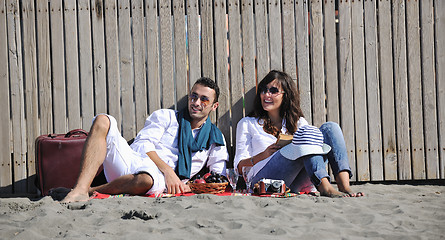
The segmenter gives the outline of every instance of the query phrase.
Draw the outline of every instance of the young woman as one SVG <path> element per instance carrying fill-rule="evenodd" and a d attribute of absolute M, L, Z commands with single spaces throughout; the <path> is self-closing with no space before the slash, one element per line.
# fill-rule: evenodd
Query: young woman
<path fill-rule="evenodd" d="M 321 195 L 330 197 L 353 196 L 362 196 L 362 193 L 353 193 L 350 188 L 349 179 L 352 176 L 347 155 L 346 148 L 342 132 L 338 124 L 331 122 L 324 123 L 319 129 L 308 124 L 303 115 L 300 105 L 299 93 L 294 82 L 288 74 L 274 70 L 266 75 L 258 85 L 258 90 L 254 102 L 254 109 L 250 116 L 244 118 L 238 123 L 236 141 L 236 153 L 234 161 L 235 168 L 241 173 L 244 166 L 252 166 L 248 176 L 251 183 L 257 183 L 261 178 L 283 179 L 292 192 L 310 192 L 315 191 L 314 185 Z M 293 141 L 282 149 L 275 143 L 280 133 L 295 135 Z M 338 187 L 338 192 L 330 183 L 330 178 L 326 170 L 326 160 L 328 160 L 333 170 Z"/>

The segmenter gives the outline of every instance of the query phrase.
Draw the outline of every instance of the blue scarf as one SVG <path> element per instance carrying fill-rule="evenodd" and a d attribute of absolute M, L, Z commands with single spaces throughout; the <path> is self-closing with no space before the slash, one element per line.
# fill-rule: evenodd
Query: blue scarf
<path fill-rule="evenodd" d="M 208 149 L 214 143 L 218 146 L 225 146 L 223 136 L 220 130 L 213 124 L 208 117 L 206 121 L 203 125 L 195 139 L 193 138 L 191 126 L 190 121 L 190 117 L 187 107 L 185 110 L 178 113 L 177 118 L 179 125 L 178 133 L 179 137 L 178 145 L 179 151 L 178 162 L 176 172 L 180 179 L 186 179 L 190 178 L 191 168 L 191 156 L 192 152 L 200 151 L 204 149 Z"/>

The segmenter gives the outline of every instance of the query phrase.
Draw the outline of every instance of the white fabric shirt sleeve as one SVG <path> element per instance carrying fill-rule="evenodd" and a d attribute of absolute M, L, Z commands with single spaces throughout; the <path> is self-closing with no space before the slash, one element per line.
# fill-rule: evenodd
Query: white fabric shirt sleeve
<path fill-rule="evenodd" d="M 159 143 L 170 122 L 171 122 L 171 118 L 176 116 L 167 111 L 173 111 L 166 109 L 161 109 L 152 113 L 146 120 L 144 127 L 138 134 L 135 139 L 134 143 L 132 144 L 132 148 L 136 151 L 145 153 L 156 150 L 155 144 Z"/>
<path fill-rule="evenodd" d="M 239 162 L 244 159 L 250 158 L 252 155 L 252 151 L 251 146 L 252 136 L 250 132 L 249 131 L 249 122 L 248 118 L 245 117 L 238 122 L 236 134 L 236 145 L 234 163 L 234 168 L 237 169 L 238 167 Z"/>
<path fill-rule="evenodd" d="M 226 163 L 229 159 L 228 151 L 226 146 L 227 144 L 223 134 L 223 138 L 225 145 L 223 146 L 217 146 L 214 144 L 210 147 L 209 151 L 209 155 L 207 163 L 207 168 L 208 166 L 209 170 L 224 175 L 226 175 L 225 171 L 226 167 Z"/>

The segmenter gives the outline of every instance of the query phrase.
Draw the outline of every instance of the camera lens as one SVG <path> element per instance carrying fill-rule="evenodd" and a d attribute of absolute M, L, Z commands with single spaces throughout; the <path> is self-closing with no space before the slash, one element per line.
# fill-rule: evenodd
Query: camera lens
<path fill-rule="evenodd" d="M 281 182 L 279 181 L 273 181 L 272 183 L 272 187 L 277 190 L 280 189 L 281 185 Z"/>

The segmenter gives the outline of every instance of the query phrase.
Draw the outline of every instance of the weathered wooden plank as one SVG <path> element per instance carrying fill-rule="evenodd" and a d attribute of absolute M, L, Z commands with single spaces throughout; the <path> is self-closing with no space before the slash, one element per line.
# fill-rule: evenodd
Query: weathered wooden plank
<path fill-rule="evenodd" d="M 282 28 L 281 19 L 281 0 L 269 0 L 268 17 L 268 23 L 270 27 L 269 29 L 270 51 L 270 69 L 274 69 L 281 70 L 283 69 L 282 58 L 283 53 L 282 52 L 283 48 L 282 43 L 282 37 L 281 26 Z"/>
<path fill-rule="evenodd" d="M 159 1 L 160 10 L 159 8 L 160 20 L 160 32 L 161 40 L 160 38 L 161 54 L 161 67 L 162 95 L 162 99 L 161 103 L 163 108 L 175 108 L 175 96 L 174 79 L 173 72 L 174 74 L 173 61 L 173 45 L 172 24 L 171 5 L 171 1 Z"/>
<path fill-rule="evenodd" d="M 187 107 L 188 99 L 187 97 L 189 86 L 187 74 L 187 66 L 186 31 L 186 25 L 184 1 L 174 1 L 173 4 L 174 24 L 174 28 L 175 60 L 175 72 L 176 94 L 176 102 L 178 110 L 183 109 Z"/>
<path fill-rule="evenodd" d="M 412 151 L 411 153 L 413 169 L 413 179 L 425 179 L 426 177 L 425 172 L 424 138 L 423 124 L 424 126 L 423 116 L 422 98 L 421 61 L 420 50 L 419 1 L 407 1 L 406 4 L 407 30 L 407 48 L 408 58 L 409 94 L 410 121 L 411 143 Z"/>
<path fill-rule="evenodd" d="M 356 156 L 357 168 L 357 179 L 360 181 L 369 181 L 370 179 L 369 163 L 368 144 L 368 122 L 367 115 L 368 117 L 367 108 L 366 93 L 365 66 L 364 35 L 363 9 L 363 0 L 357 0 L 351 3 L 352 17 L 352 53 L 353 79 L 354 105 L 355 131 Z"/>
<path fill-rule="evenodd" d="M 397 149 L 395 135 L 395 109 L 393 73 L 392 27 L 388 24 L 379 24 L 378 28 L 379 44 L 379 65 L 381 89 L 382 115 L 382 130 L 384 161 L 384 174 L 385 180 L 397 180 Z M 391 22 L 391 3 L 388 1 L 379 1 L 378 23 L 387 22 Z"/>
<path fill-rule="evenodd" d="M 106 71 L 105 50 L 105 40 L 104 17 L 104 4 L 103 0 L 92 0 L 91 5 L 91 21 L 92 25 L 93 53 L 93 65 L 94 87 L 94 93 L 95 114 L 104 113 L 108 112 L 107 99 Z"/>
<path fill-rule="evenodd" d="M 188 48 L 188 53 L 189 75 L 190 85 L 192 85 L 197 79 L 201 77 L 201 59 L 200 36 L 200 27 L 199 4 L 198 0 L 187 0 L 187 26 Z"/>
<path fill-rule="evenodd" d="M 214 26 L 215 47 L 216 69 L 216 80 L 220 89 L 219 104 L 217 111 L 217 121 L 218 127 L 224 135 L 226 140 L 228 151 L 231 152 L 231 143 L 232 145 L 230 126 L 231 119 L 230 112 L 230 85 L 228 77 L 228 65 L 227 46 L 226 13 L 226 0 L 214 0 Z"/>
<path fill-rule="evenodd" d="M 325 45 L 325 54 L 324 59 L 327 64 L 325 64 L 326 86 L 326 108 L 327 120 L 339 123 L 340 122 L 339 97 L 338 79 L 337 56 L 337 44 L 336 27 L 335 2 L 331 1 L 324 1 L 324 25 L 325 39 L 324 37 Z"/>
<path fill-rule="evenodd" d="M 213 7 L 212 0 L 201 0 L 201 34 L 202 40 L 201 38 L 202 48 L 202 72 L 203 76 L 215 79 L 214 58 L 213 25 L 213 16 L 212 12 Z"/>
<path fill-rule="evenodd" d="M 295 16 L 295 0 L 282 0 L 282 11 L 283 27 L 282 25 L 283 31 L 283 42 L 282 46 L 283 56 L 283 70 L 290 75 L 292 79 L 296 81 L 297 77 L 296 66 L 296 47 Z"/>
<path fill-rule="evenodd" d="M 67 97 L 68 119 L 68 128 L 71 129 L 81 128 L 80 97 L 80 90 L 79 73 L 78 40 L 77 7 L 75 1 L 67 1 L 64 5 L 64 12 L 65 26 L 71 26 L 64 28 L 65 32 L 65 39 L 66 67 Z"/>
<path fill-rule="evenodd" d="M 424 87 L 422 88 L 423 92 L 424 123 L 426 127 L 424 128 L 425 140 L 426 172 L 427 171 L 426 175 L 428 179 L 438 179 L 440 176 L 439 154 L 438 150 L 439 146 L 438 141 L 437 110 L 436 97 L 435 61 L 434 46 L 434 17 L 433 0 L 425 0 L 420 1 L 421 17 L 421 23 L 420 30 L 421 28 L 422 64 L 422 82 Z"/>
<path fill-rule="evenodd" d="M 48 5 L 45 1 L 36 1 L 37 19 L 37 60 L 39 89 L 40 103 L 39 110 L 40 108 L 40 128 L 42 134 L 47 134 L 53 132 L 53 122 L 52 118 L 53 114 L 52 99 L 51 73 L 50 42 L 49 23 Z M 63 46 L 59 46 L 63 50 Z"/>
<path fill-rule="evenodd" d="M 120 79 L 119 56 L 119 50 L 117 16 L 117 9 L 116 0 L 104 0 L 105 12 L 105 32 L 106 54 L 107 71 L 108 93 L 108 113 L 116 118 L 117 124 L 120 128 L 122 121 L 122 114 L 120 108 L 121 95 L 120 86 Z"/>
<path fill-rule="evenodd" d="M 383 168 L 382 141 L 382 131 L 380 101 L 380 93 L 378 58 L 377 19 L 376 11 L 377 9 L 376 5 L 377 1 L 364 1 L 365 12 L 364 16 L 365 32 L 366 74 L 367 92 L 367 101 L 369 132 L 369 149 L 370 181 L 380 181 L 384 180 Z"/>
<path fill-rule="evenodd" d="M 440 147 L 439 145 L 440 157 L 440 176 L 442 179 L 445 178 L 445 1 L 435 1 L 434 3 L 435 17 L 434 21 L 435 31 L 435 39 L 436 73 L 437 89 L 438 107 L 439 139 Z"/>
<path fill-rule="evenodd" d="M 354 129 L 354 112 L 353 114 L 354 106 L 353 86 L 352 57 L 352 41 L 351 24 L 352 26 L 351 17 L 351 2 L 344 1 L 339 3 L 338 9 L 339 13 L 339 50 L 340 86 L 341 125 L 344 135 L 345 141 L 348 152 L 348 156 L 351 169 L 354 175 L 353 179 L 357 179 L 356 164 L 356 157 L 354 139 L 355 134 Z"/>
<path fill-rule="evenodd" d="M 33 181 L 35 177 L 36 170 L 35 165 L 35 156 L 34 141 L 39 135 L 38 103 L 38 96 L 37 91 L 38 87 L 37 78 L 37 60 L 36 51 L 35 8 L 34 1 L 27 0 L 22 2 L 22 10 L 23 42 L 24 75 L 25 77 L 24 91 L 25 95 L 26 117 L 27 153 L 26 157 L 27 159 L 28 193 L 37 192 Z"/>
<path fill-rule="evenodd" d="M 255 30 L 253 8 L 254 10 L 254 4 L 253 0 L 242 0 L 241 3 L 242 30 L 242 62 L 243 66 L 244 88 L 244 102 L 238 103 L 239 102 L 234 103 L 232 100 L 232 104 L 241 104 L 245 106 L 244 115 L 249 114 L 253 109 L 253 104 L 256 93 L 256 83 L 255 60 Z M 237 122 L 234 122 L 235 125 L 231 126 L 236 130 L 236 126 Z"/>
<path fill-rule="evenodd" d="M 270 70 L 269 53 L 269 38 L 267 18 L 268 18 L 267 11 L 267 4 L 266 0 L 259 0 L 254 2 L 255 6 L 254 5 L 255 17 L 256 47 L 257 75 L 258 83 L 262 80 Z"/>
<path fill-rule="evenodd" d="M 146 51 L 145 47 L 146 45 L 145 32 L 144 5 L 143 1 L 131 1 L 132 15 L 132 30 L 133 38 L 134 70 L 134 90 L 135 119 L 136 123 L 135 130 L 137 131 L 141 130 L 144 126 L 147 115 L 147 99 L 148 101 L 147 92 L 146 65 Z"/>
<path fill-rule="evenodd" d="M 213 24 L 214 26 L 213 17 L 213 5 L 212 0 L 201 0 L 201 43 L 202 57 L 201 61 L 202 71 L 202 76 L 211 78 L 211 79 L 215 80 L 215 67 L 214 63 L 215 59 L 214 47 L 214 35 Z M 211 112 L 210 119 L 214 124 L 216 120 L 216 114 Z"/>
<path fill-rule="evenodd" d="M 312 121 L 313 125 L 320 127 L 326 120 L 326 116 L 325 101 L 326 97 L 325 90 L 324 48 L 323 29 L 323 22 L 322 3 L 318 0 L 312 0 L 311 3 L 310 28 L 311 32 L 310 36 L 311 48 L 311 77 L 312 87 L 311 91 L 312 99 L 312 108 L 313 112 L 312 117 Z"/>
<path fill-rule="evenodd" d="M 27 185 L 26 180 L 27 176 L 26 159 L 26 132 L 26 126 L 24 116 L 24 99 L 22 59 L 21 33 L 20 18 L 20 13 L 19 2 L 16 0 L 9 0 L 7 3 L 8 40 L 9 62 L 10 85 L 11 97 L 12 122 L 13 158 L 14 163 L 13 166 L 13 189 L 15 193 L 23 193 L 27 191 Z"/>
<path fill-rule="evenodd" d="M 0 65 L 0 84 L 3 88 L 0 88 L 0 100 L 2 103 L 0 106 L 0 110 L 3 114 L 0 114 L 0 176 L 0 193 L 12 193 L 12 169 L 11 165 L 12 161 L 11 155 L 12 151 L 11 146 L 12 139 L 10 134 L 11 128 L 10 113 L 11 111 L 9 98 L 10 94 L 9 89 L 9 74 L 8 53 L 7 24 L 6 17 L 7 13 L 6 9 L 5 0 L 0 0 L 0 62 L 4 63 Z"/>
<path fill-rule="evenodd" d="M 396 103 L 397 138 L 398 152 L 399 150 L 398 159 L 398 170 L 399 174 L 398 176 L 400 180 L 405 180 L 410 179 L 412 175 L 411 170 L 410 142 L 409 129 L 408 95 L 408 88 L 407 71 L 406 40 L 405 17 L 405 3 L 401 0 L 397 0 L 392 4 L 393 34 L 394 56 L 394 72 Z"/>
<path fill-rule="evenodd" d="M 118 2 L 119 10 L 118 9 L 119 38 L 119 54 L 121 75 L 120 76 L 121 80 L 122 114 L 122 136 L 126 139 L 130 139 L 134 137 L 136 132 L 135 127 L 135 112 L 133 88 L 134 88 L 133 59 L 131 44 L 132 40 L 131 31 L 130 6 L 129 0 L 122 0 Z"/>
<path fill-rule="evenodd" d="M 241 20 L 240 9 L 241 7 L 238 0 L 229 0 L 227 8 L 228 6 L 229 39 L 230 75 L 231 102 L 230 103 L 231 107 L 232 119 L 232 137 L 231 142 L 234 143 L 236 142 L 236 126 L 239 121 L 243 116 L 243 85 L 242 62 L 242 52 L 241 29 Z M 234 155 L 234 152 L 231 152 L 232 156 Z M 230 160 L 230 164 L 232 163 Z"/>
<path fill-rule="evenodd" d="M 311 93 L 310 76 L 309 53 L 309 40 L 308 35 L 309 31 L 308 18 L 308 2 L 305 0 L 297 0 L 295 5 L 296 25 L 297 57 L 297 66 L 298 86 L 300 94 L 301 103 L 301 107 L 304 114 L 306 120 L 310 123 L 312 123 Z"/>
<path fill-rule="evenodd" d="M 93 81 L 92 56 L 93 56 L 91 39 L 91 30 L 90 7 L 90 0 L 78 0 L 78 17 L 79 31 L 78 35 L 79 41 L 79 59 L 80 83 L 81 105 L 81 113 L 82 129 L 90 129 L 92 123 L 91 119 L 94 115 L 93 85 Z"/>
<path fill-rule="evenodd" d="M 64 24 L 63 17 L 63 8 L 61 0 L 51 0 L 50 5 L 50 21 L 51 25 L 49 28 L 47 21 L 47 16 L 42 12 L 38 12 L 38 16 L 40 16 L 41 22 L 37 30 L 42 32 L 38 35 L 39 51 L 42 44 L 45 48 L 41 50 L 46 52 L 44 54 L 51 52 L 52 61 L 51 62 L 52 81 L 53 94 L 52 98 L 45 100 L 46 104 L 40 107 L 41 117 L 41 126 L 47 126 L 42 129 L 42 133 L 50 133 L 49 129 L 53 128 L 47 125 L 52 124 L 52 121 L 48 121 L 52 115 L 52 110 L 54 113 L 54 132 L 59 133 L 67 132 L 67 110 L 65 68 L 64 34 L 63 33 Z M 51 87 L 50 83 L 45 83 L 44 93 L 41 91 L 41 96 L 50 95 L 47 98 L 51 96 Z M 48 29 L 51 29 L 51 41 L 45 42 L 41 42 L 41 39 L 45 41 L 48 36 L 44 31 L 48 31 Z M 41 8 L 45 8 L 45 1 L 37 1 L 37 4 L 44 4 L 39 7 Z M 48 80 L 39 75 L 39 82 L 44 82 Z M 50 42 L 51 46 L 47 46 Z M 43 52 L 39 52 L 38 56 Z M 39 66 L 39 74 L 41 69 Z"/>
<path fill-rule="evenodd" d="M 149 114 L 153 113 L 152 112 L 161 108 L 161 99 L 160 95 L 161 93 L 159 69 L 159 53 L 158 32 L 159 34 L 158 25 L 158 8 L 156 0 L 150 0 L 145 2 L 146 6 L 146 20 L 147 24 L 146 28 L 147 36 L 147 72 L 148 84 Z"/>

